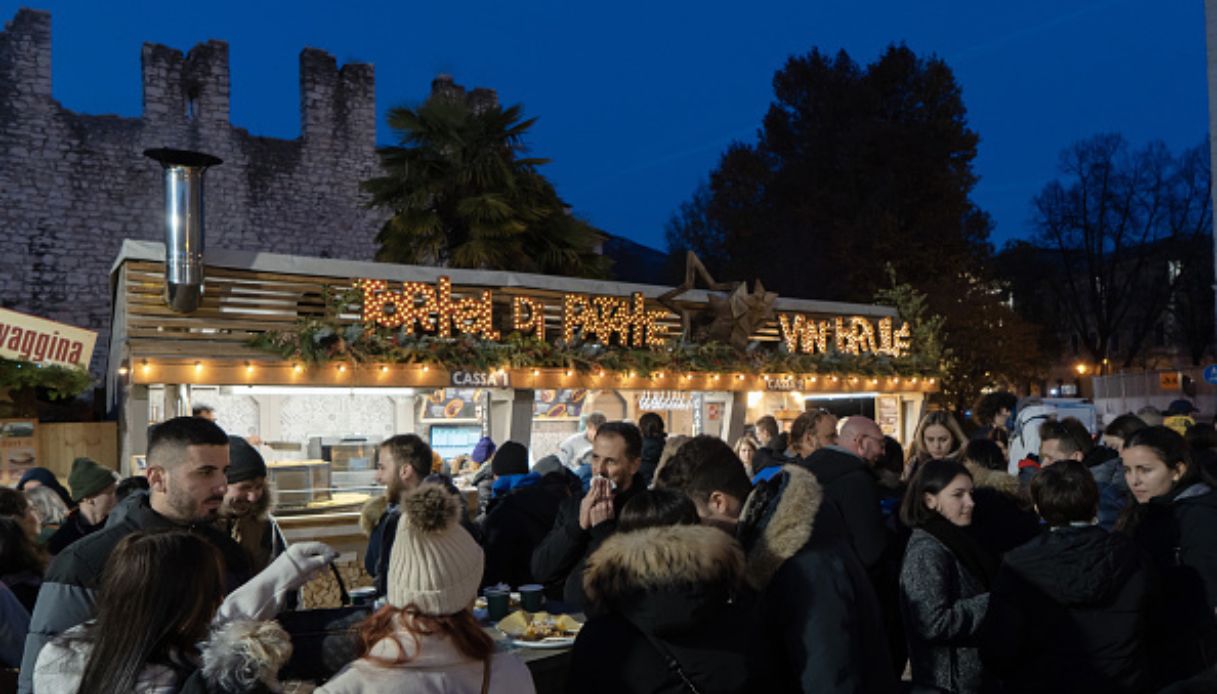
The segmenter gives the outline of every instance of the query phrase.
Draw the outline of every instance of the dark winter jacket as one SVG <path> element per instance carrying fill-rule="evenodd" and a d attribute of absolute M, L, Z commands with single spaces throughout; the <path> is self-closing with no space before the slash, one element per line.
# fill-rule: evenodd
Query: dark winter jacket
<path fill-rule="evenodd" d="M 758 448 L 754 454 L 751 464 L 754 483 L 760 479 L 767 479 L 778 473 L 781 467 L 794 461 L 785 456 L 784 451 L 785 447 L 783 439 L 781 447 L 777 447 L 779 443 L 775 440 L 773 447 L 765 446 Z"/>
<path fill-rule="evenodd" d="M 1056 528 L 1008 554 L 994 582 L 980 636 L 982 660 L 990 673 L 1005 681 L 1003 692 L 1120 694 L 1145 691 L 1149 685 L 1149 664 L 1143 634 L 1149 607 L 1151 574 L 1146 557 L 1127 537 L 1089 526 Z"/>
<path fill-rule="evenodd" d="M 90 525 L 77 508 L 77 510 L 72 511 L 47 542 L 46 549 L 52 556 L 61 552 L 72 543 L 105 527 L 105 519 L 95 525 Z"/>
<path fill-rule="evenodd" d="M 972 523 L 969 530 L 981 545 L 999 558 L 1009 551 L 1039 536 L 1042 530 L 1039 518 L 1030 508 L 1029 502 L 1020 490 L 1018 479 L 1003 471 L 989 470 L 968 462 L 966 467 L 973 476 L 974 486 L 973 496 L 975 504 Z"/>
<path fill-rule="evenodd" d="M 506 584 L 513 587 L 536 582 L 530 567 L 533 552 L 540 544 L 554 524 L 559 506 L 570 494 L 571 486 L 566 479 L 573 474 L 563 468 L 542 478 L 538 484 L 517 489 L 503 497 L 491 508 L 483 525 L 483 548 L 486 553 L 482 585 Z"/>
<path fill-rule="evenodd" d="M 91 618 L 95 603 L 94 594 L 99 586 L 106 561 L 119 542 L 133 532 L 166 529 L 187 529 L 205 538 L 219 549 L 225 564 L 225 589 L 230 592 L 245 582 L 250 576 L 244 552 L 234 541 L 209 522 L 187 526 L 179 525 L 152 510 L 149 495 L 131 496 L 120 505 L 121 513 L 111 515 L 105 529 L 73 543 L 55 557 L 48 569 L 31 622 L 24 655 L 19 692 L 31 692 L 30 678 L 39 652 L 45 643 L 58 634 Z"/>
<path fill-rule="evenodd" d="M 613 500 L 614 517 L 584 531 L 579 522 L 579 513 L 582 495 L 570 497 L 561 502 L 552 527 L 531 556 L 531 572 L 536 581 L 546 586 L 547 595 L 556 596 L 561 588 L 561 598 L 571 610 L 581 609 L 585 604 L 581 578 L 586 557 L 616 530 L 616 519 L 627 501 L 646 488 L 640 475 L 635 475 L 628 490 L 616 494 Z"/>
<path fill-rule="evenodd" d="M 806 468 L 788 464 L 776 478 L 756 485 L 744 506 L 736 534 L 747 554 L 746 581 L 759 594 L 758 602 L 767 648 L 777 658 L 778 691 L 883 693 L 895 691 L 896 680 L 892 672 L 879 605 L 867 573 L 852 550 L 841 512 Z"/>
<path fill-rule="evenodd" d="M 397 525 L 400 517 L 400 510 L 397 503 L 390 503 L 382 506 L 383 510 L 377 519 L 371 529 L 364 557 L 365 568 L 372 577 L 377 596 L 387 595 L 387 570 L 393 541 L 395 537 Z"/>
<path fill-rule="evenodd" d="M 770 691 L 773 668 L 761 640 L 762 628 L 751 600 L 739 598 L 745 559 L 738 543 L 720 529 L 704 526 L 669 526 L 643 529 L 610 537 L 589 558 L 583 580 L 586 594 L 600 614 L 589 621 L 576 638 L 567 691 L 612 694 L 688 694 L 682 675 L 702 694 Z"/>
<path fill-rule="evenodd" d="M 1217 604 L 1217 494 L 1204 483 L 1196 483 L 1163 496 L 1155 498 L 1135 509 L 1131 533 L 1136 543 L 1147 552 L 1162 581 L 1162 602 L 1150 613 L 1149 638 L 1151 664 L 1160 685 L 1193 676 L 1217 663 L 1217 620 L 1213 617 Z"/>
<path fill-rule="evenodd" d="M 958 694 L 980 691 L 983 671 L 978 651 L 974 645 L 989 599 L 980 580 L 963 567 L 949 548 L 924 529 L 915 528 L 910 536 L 900 577 L 901 605 L 914 686 L 933 687 Z"/>
<path fill-rule="evenodd" d="M 834 501 L 844 518 L 852 546 L 865 567 L 869 570 L 876 566 L 882 555 L 889 538 L 883 523 L 876 476 L 864 460 L 839 446 L 828 446 L 816 450 L 808 458 L 798 461 L 815 475 L 825 494 Z"/>
<path fill-rule="evenodd" d="M 1112 530 L 1126 504 L 1131 502 L 1123 471 L 1122 459 L 1116 451 L 1105 446 L 1095 446 L 1085 457 L 1083 461 L 1092 474 L 1100 493 L 1100 502 L 1098 514 L 1099 525 L 1106 530 Z"/>
<path fill-rule="evenodd" d="M 662 435 L 655 437 L 643 437 L 642 442 L 639 473 L 647 487 L 653 483 L 654 475 L 666 443 L 666 436 Z"/>

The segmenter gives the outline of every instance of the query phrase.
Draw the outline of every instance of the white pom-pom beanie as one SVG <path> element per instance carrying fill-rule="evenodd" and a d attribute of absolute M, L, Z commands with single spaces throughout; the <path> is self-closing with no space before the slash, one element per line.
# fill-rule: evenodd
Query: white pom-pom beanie
<path fill-rule="evenodd" d="M 387 583 L 387 597 L 389 604 L 401 609 L 413 604 L 424 614 L 438 616 L 453 614 L 470 607 L 476 596 L 483 572 L 484 556 L 482 549 L 459 522 L 461 498 L 440 484 L 424 483 L 402 499 L 401 514 L 389 560 Z"/>

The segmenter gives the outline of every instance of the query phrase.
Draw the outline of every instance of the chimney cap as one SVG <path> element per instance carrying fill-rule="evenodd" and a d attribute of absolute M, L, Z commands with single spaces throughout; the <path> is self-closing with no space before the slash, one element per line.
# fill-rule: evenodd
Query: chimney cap
<path fill-rule="evenodd" d="M 210 167 L 222 164 L 222 160 L 214 156 L 200 152 L 167 148 L 159 148 L 155 149 L 148 149 L 143 152 L 144 155 L 159 162 L 164 166 Z"/>

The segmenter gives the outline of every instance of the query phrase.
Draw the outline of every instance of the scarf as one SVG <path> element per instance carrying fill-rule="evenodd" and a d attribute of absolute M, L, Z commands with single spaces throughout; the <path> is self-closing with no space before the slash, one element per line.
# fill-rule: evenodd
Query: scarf
<path fill-rule="evenodd" d="M 999 561 L 993 554 L 979 544 L 974 536 L 966 528 L 955 525 L 935 512 L 921 527 L 949 549 L 959 563 L 988 590 L 999 568 Z"/>

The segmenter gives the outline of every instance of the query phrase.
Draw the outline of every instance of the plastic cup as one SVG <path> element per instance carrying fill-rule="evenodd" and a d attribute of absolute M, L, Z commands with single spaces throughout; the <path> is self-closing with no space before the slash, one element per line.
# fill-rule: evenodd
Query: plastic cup
<path fill-rule="evenodd" d="M 537 584 L 521 585 L 519 589 L 522 610 L 530 612 L 539 612 L 543 610 L 545 605 L 545 599 L 543 590 L 543 586 Z"/>
<path fill-rule="evenodd" d="M 509 609 L 510 597 L 507 591 L 489 590 L 484 593 L 487 601 L 487 610 L 488 618 L 492 621 L 497 621 L 502 619 L 507 616 Z"/>

